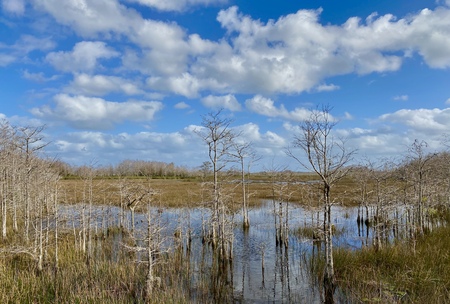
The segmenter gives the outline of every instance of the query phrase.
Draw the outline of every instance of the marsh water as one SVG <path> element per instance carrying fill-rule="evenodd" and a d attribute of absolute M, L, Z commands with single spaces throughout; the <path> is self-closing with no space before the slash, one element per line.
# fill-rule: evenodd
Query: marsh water
<path fill-rule="evenodd" d="M 314 239 L 306 233 L 301 233 L 302 229 L 320 229 L 322 221 L 320 209 L 311 209 L 292 204 L 286 205 L 288 209 L 283 220 L 288 226 L 289 235 L 285 244 L 276 243 L 276 227 L 281 222 L 278 214 L 279 202 L 263 201 L 262 205 L 249 209 L 250 229 L 242 229 L 242 217 L 239 212 L 232 216 L 234 227 L 233 258 L 229 273 L 222 279 L 221 299 L 238 303 L 322 303 L 318 279 L 311 274 L 310 268 L 312 259 L 317 252 L 321 250 L 321 242 Z M 201 208 L 176 208 L 152 209 L 152 223 L 161 227 L 161 247 L 168 250 L 180 250 L 189 261 L 191 272 L 190 286 L 209 285 L 204 281 L 210 281 L 211 277 L 205 274 L 213 271 L 212 260 L 212 250 L 202 242 L 202 223 L 204 218 L 208 216 L 210 210 Z M 371 243 L 373 236 L 369 225 L 364 225 L 362 221 L 357 221 L 360 210 L 356 207 L 346 207 L 334 206 L 332 210 L 333 222 L 335 229 L 333 241 L 334 245 L 357 249 Z M 131 218 L 130 211 L 123 211 L 119 207 L 104 206 L 94 206 L 91 212 L 91 224 L 97 232 L 119 225 L 120 217 L 125 216 L 129 225 Z M 81 225 L 81 219 L 87 215 L 87 207 L 73 206 L 61 206 L 61 213 L 65 218 L 65 229 L 71 229 Z M 134 232 L 138 239 L 145 236 L 147 229 L 147 214 L 136 212 Z M 192 301 L 201 301 L 205 295 L 201 295 L 196 288 L 190 294 Z M 116 250 L 119 252 L 121 239 L 117 238 Z M 387 235 L 396 231 L 392 228 Z"/>

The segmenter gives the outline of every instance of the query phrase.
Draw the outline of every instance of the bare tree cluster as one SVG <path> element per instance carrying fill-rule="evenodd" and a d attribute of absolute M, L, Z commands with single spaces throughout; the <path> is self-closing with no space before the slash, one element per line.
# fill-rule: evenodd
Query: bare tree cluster
<path fill-rule="evenodd" d="M 18 236 L 23 240 L 21 244 L 8 249 L 2 249 L 9 254 L 25 254 L 31 257 L 36 261 L 38 270 L 42 270 L 45 260 L 49 258 L 47 249 L 51 246 L 54 250 L 54 260 L 57 267 L 57 215 L 59 174 L 54 170 L 53 163 L 42 158 L 37 154 L 47 145 L 43 140 L 43 134 L 44 127 L 26 127 L 16 128 L 3 121 L 0 125 L 0 191 L 2 238 L 4 240 Z"/>
<path fill-rule="evenodd" d="M 169 163 L 158 161 L 132 160 L 125 160 L 115 165 L 104 165 L 93 168 L 96 176 L 103 177 L 115 177 L 119 176 L 138 177 L 167 178 L 183 178 L 195 176 L 198 176 L 200 173 L 198 169 L 192 169 L 182 166 L 178 166 L 173 163 Z M 83 172 L 90 166 L 73 166 L 58 160 L 54 165 L 55 169 L 59 172 L 61 176 L 82 176 Z"/>
<path fill-rule="evenodd" d="M 395 238 L 408 238 L 413 239 L 431 229 L 438 216 L 439 210 L 450 207 L 449 201 L 450 193 L 450 158 L 448 152 L 437 152 L 429 151 L 428 145 L 425 141 L 415 140 L 406 150 L 405 154 L 400 161 L 389 160 L 367 161 L 359 166 L 353 167 L 352 174 L 355 184 L 355 198 L 363 210 L 358 214 L 358 224 L 364 225 L 373 229 L 375 248 L 380 249 L 387 243 L 392 231 Z"/>

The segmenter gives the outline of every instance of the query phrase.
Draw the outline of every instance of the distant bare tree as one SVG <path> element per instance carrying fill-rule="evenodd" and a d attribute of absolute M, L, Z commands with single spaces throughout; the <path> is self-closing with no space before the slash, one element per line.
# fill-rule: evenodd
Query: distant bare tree
<path fill-rule="evenodd" d="M 252 144 L 247 142 L 248 143 L 234 143 L 234 150 L 231 154 L 236 158 L 240 166 L 241 179 L 242 201 L 243 225 L 244 229 L 249 228 L 250 224 L 248 213 L 248 202 L 249 196 L 248 187 L 249 183 L 246 177 L 249 173 L 251 165 L 260 158 L 252 148 Z"/>
<path fill-rule="evenodd" d="M 358 224 L 364 223 L 367 229 L 372 226 L 375 230 L 374 243 L 376 250 L 381 249 L 382 245 L 382 236 L 385 232 L 385 222 L 387 219 L 386 215 L 387 211 L 385 207 L 389 206 L 392 201 L 397 189 L 389 183 L 389 179 L 393 178 L 390 168 L 394 169 L 395 165 L 387 160 L 381 160 L 376 163 L 367 159 L 364 163 L 354 169 L 351 174 L 354 178 L 357 186 L 356 187 L 359 194 L 357 198 L 360 205 L 365 208 L 365 215 L 358 210 Z M 369 206 L 374 206 L 375 210 L 372 218 L 369 213 Z"/>
<path fill-rule="evenodd" d="M 129 208 L 131 212 L 131 232 L 133 233 L 135 229 L 135 210 L 138 205 L 147 199 L 147 197 L 151 194 L 151 190 L 150 190 L 145 186 L 140 184 L 132 183 L 127 183 L 124 190 L 125 192 L 125 197 L 124 197 L 127 208 Z"/>
<path fill-rule="evenodd" d="M 288 247 L 289 233 L 289 205 L 291 198 L 295 192 L 294 187 L 294 177 L 292 171 L 286 170 L 277 173 L 277 183 L 275 184 L 273 189 L 278 207 L 274 209 L 276 215 L 278 219 L 278 225 L 276 228 L 276 245 L 283 246 L 286 248 Z"/>
<path fill-rule="evenodd" d="M 374 191 L 375 213 L 373 217 L 370 221 L 370 224 L 374 227 L 375 233 L 374 239 L 375 249 L 380 250 L 383 245 L 383 241 L 386 231 L 386 227 L 388 208 L 391 207 L 396 197 L 397 190 L 398 190 L 397 186 L 389 182 L 393 178 L 392 171 L 396 166 L 394 162 L 385 159 L 379 163 L 376 167 L 372 163 L 371 180 L 374 185 Z M 367 217 L 365 221 L 369 220 Z"/>
<path fill-rule="evenodd" d="M 417 218 L 416 222 L 418 226 L 419 233 L 423 235 L 424 221 L 424 204 L 427 199 L 425 195 L 426 188 L 427 176 L 431 168 L 429 165 L 431 160 L 438 154 L 434 153 L 427 153 L 426 150 L 428 148 L 428 144 L 424 141 L 415 140 L 413 144 L 409 147 L 408 152 L 408 159 L 410 163 L 412 170 L 411 174 L 414 182 L 414 187 L 416 191 L 416 218 Z"/>
<path fill-rule="evenodd" d="M 206 161 L 202 163 L 202 164 L 199 168 L 202 175 L 203 180 L 207 180 L 206 179 L 210 174 L 212 170 L 212 166 L 210 161 Z"/>

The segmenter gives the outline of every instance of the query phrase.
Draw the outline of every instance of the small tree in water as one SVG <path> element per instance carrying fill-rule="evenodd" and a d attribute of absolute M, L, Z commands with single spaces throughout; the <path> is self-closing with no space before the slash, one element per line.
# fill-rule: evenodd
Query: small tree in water
<path fill-rule="evenodd" d="M 322 193 L 324 217 L 325 268 L 324 275 L 324 281 L 325 303 L 334 303 L 333 295 L 335 288 L 335 284 L 333 260 L 332 235 L 331 210 L 332 203 L 331 196 L 331 189 L 337 182 L 349 173 L 349 169 L 345 165 L 349 163 L 356 150 L 347 151 L 344 140 L 336 140 L 332 134 L 332 130 L 338 122 L 330 114 L 331 108 L 323 105 L 322 109 L 317 109 L 311 112 L 310 117 L 301 123 L 299 133 L 294 136 L 293 148 L 298 148 L 304 152 L 306 160 L 295 154 L 291 148 L 286 149 L 287 155 L 296 160 L 301 166 L 318 174 L 322 183 Z"/>
<path fill-rule="evenodd" d="M 260 159 L 260 158 L 253 149 L 251 142 L 246 142 L 244 143 L 233 143 L 234 151 L 231 155 L 235 158 L 239 164 L 240 168 L 241 177 L 242 199 L 243 228 L 248 230 L 250 223 L 248 212 L 249 195 L 247 175 L 250 173 L 250 167 L 252 163 Z M 245 162 L 247 159 L 247 164 Z M 244 166 L 247 165 L 247 168 Z"/>

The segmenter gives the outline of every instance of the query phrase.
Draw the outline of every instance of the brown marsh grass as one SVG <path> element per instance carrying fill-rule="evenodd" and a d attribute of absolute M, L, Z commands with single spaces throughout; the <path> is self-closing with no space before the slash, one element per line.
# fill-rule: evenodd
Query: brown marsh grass
<path fill-rule="evenodd" d="M 111 246 L 115 231 L 105 238 L 99 237 L 96 241 L 101 242 L 101 250 L 91 264 L 86 263 L 86 256 L 79 248 L 75 248 L 71 234 L 63 234 L 59 243 L 59 266 L 56 270 L 53 262 L 49 259 L 43 271 L 38 272 L 32 259 L 27 255 L 5 255 L 0 260 L 0 303 L 144 303 L 145 275 L 145 265 L 138 263 L 133 255 L 122 252 L 117 260 L 111 259 L 112 250 Z M 188 297 L 183 290 L 178 288 L 186 277 L 183 273 L 185 268 L 180 265 L 180 261 L 173 255 L 166 255 L 156 270 L 157 275 L 165 278 L 163 288 L 156 289 L 152 297 L 156 303 L 188 303 Z M 49 248 L 48 257 L 53 255 L 52 248 Z"/>
<path fill-rule="evenodd" d="M 378 251 L 373 247 L 364 248 L 360 250 L 352 250 L 337 248 L 334 255 L 335 261 L 335 271 L 339 287 L 343 290 L 346 295 L 348 303 L 450 303 L 450 226 L 438 228 L 414 241 L 399 241 Z"/>
<path fill-rule="evenodd" d="M 156 179 L 134 178 L 127 178 L 127 182 L 150 188 L 159 194 L 154 199 L 154 205 L 164 208 L 179 207 L 200 207 L 207 196 L 209 187 L 209 180 L 195 179 Z M 270 199 L 275 198 L 273 194 L 280 186 L 272 181 L 270 177 L 264 174 L 254 174 L 249 177 L 248 192 L 250 196 L 249 206 L 257 206 L 261 203 L 261 199 Z M 94 197 L 94 204 L 120 205 L 119 179 L 94 179 L 92 182 Z M 61 181 L 61 187 L 62 199 L 64 203 L 75 204 L 82 202 L 83 198 L 82 194 L 83 190 L 86 186 L 86 181 L 80 179 L 72 178 Z M 230 207 L 240 208 L 242 199 L 241 188 L 239 176 L 227 177 L 228 182 L 222 183 L 223 193 L 229 194 Z M 305 200 L 304 193 L 304 188 L 308 186 L 300 183 L 318 179 L 315 175 L 303 173 L 304 174 L 296 174 L 295 178 L 292 182 L 291 191 L 289 199 L 290 202 L 301 203 Z"/>

